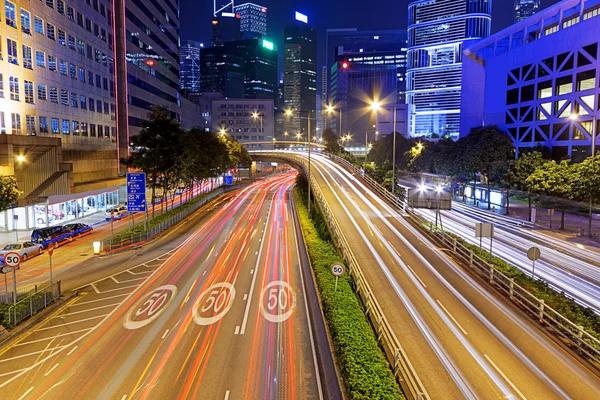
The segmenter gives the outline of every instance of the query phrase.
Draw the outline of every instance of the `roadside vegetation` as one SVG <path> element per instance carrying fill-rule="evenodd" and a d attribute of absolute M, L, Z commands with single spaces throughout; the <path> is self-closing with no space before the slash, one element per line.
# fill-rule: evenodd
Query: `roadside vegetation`
<path fill-rule="evenodd" d="M 320 295 L 322 308 L 332 337 L 334 351 L 341 373 L 348 397 L 356 400 L 387 399 L 404 399 L 403 395 L 383 351 L 379 346 L 370 324 L 365 315 L 359 299 L 355 293 L 351 277 L 347 275 L 340 277 L 335 291 L 335 279 L 329 269 L 332 263 L 342 261 L 333 245 L 324 219 L 316 207 L 311 211 L 312 219 L 308 218 L 306 206 L 306 192 L 308 188 L 305 176 L 301 174 L 298 178 L 294 194 L 300 222 Z"/>

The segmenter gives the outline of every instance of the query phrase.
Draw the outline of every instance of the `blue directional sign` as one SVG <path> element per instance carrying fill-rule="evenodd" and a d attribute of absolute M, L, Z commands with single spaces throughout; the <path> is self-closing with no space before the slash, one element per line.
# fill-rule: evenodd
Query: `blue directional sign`
<path fill-rule="evenodd" d="M 146 174 L 141 172 L 134 173 L 127 173 L 127 204 L 129 212 L 142 212 L 146 211 Z"/>
<path fill-rule="evenodd" d="M 225 176 L 224 179 L 224 184 L 227 185 L 232 185 L 233 183 L 233 176 Z"/>

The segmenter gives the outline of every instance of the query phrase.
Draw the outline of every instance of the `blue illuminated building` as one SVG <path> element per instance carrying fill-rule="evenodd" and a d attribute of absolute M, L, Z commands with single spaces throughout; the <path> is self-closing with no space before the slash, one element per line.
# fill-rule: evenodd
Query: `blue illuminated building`
<path fill-rule="evenodd" d="M 489 36 L 491 27 L 491 0 L 420 0 L 409 3 L 408 18 L 408 61 L 407 84 L 407 102 L 409 106 L 409 136 L 414 137 L 444 137 L 457 138 L 459 134 L 460 118 L 462 51 L 468 41 Z"/>
<path fill-rule="evenodd" d="M 461 135 L 466 135 L 473 126 L 496 124 L 510 135 L 518 151 L 539 145 L 551 147 L 553 159 L 570 158 L 575 161 L 580 161 L 591 154 L 592 137 L 599 132 L 597 123 L 599 86 L 598 44 L 600 35 L 600 0 L 565 0 L 534 15 L 490 37 L 473 44 L 464 51 L 461 123 Z"/>

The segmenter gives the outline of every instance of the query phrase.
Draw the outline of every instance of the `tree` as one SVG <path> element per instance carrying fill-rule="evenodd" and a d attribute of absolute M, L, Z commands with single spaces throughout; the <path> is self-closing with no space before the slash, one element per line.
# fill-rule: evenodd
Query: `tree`
<path fill-rule="evenodd" d="M 596 199 L 600 196 L 600 154 L 598 154 L 594 157 L 588 157 L 583 162 L 573 165 L 575 166 L 573 176 L 573 189 L 574 195 L 577 200 L 589 200 L 589 206 L 588 235 L 591 236 L 592 232 L 593 202 Z"/>
<path fill-rule="evenodd" d="M 185 132 L 183 141 L 184 145 L 183 152 L 183 167 L 182 171 L 184 179 L 189 182 L 193 186 L 195 182 L 202 181 L 209 178 L 214 177 L 227 168 L 229 164 L 229 155 L 227 147 L 224 141 L 219 138 L 216 134 L 205 131 L 199 128 L 193 128 L 192 130 Z"/>
<path fill-rule="evenodd" d="M 23 193 L 18 190 L 17 185 L 16 178 L 13 176 L 6 176 L 2 175 L 0 178 L 0 211 L 4 211 L 13 206 L 17 202 L 19 197 Z"/>
<path fill-rule="evenodd" d="M 576 168 L 571 164 L 569 160 L 564 160 L 558 163 L 553 160 L 544 163 L 536 168 L 534 172 L 525 180 L 529 186 L 531 191 L 557 197 L 568 199 L 573 199 L 573 191 L 572 184 Z M 564 231 L 564 223 L 566 206 L 562 203 L 558 203 L 561 211 L 561 222 L 560 229 Z"/>
<path fill-rule="evenodd" d="M 527 191 L 529 212 L 529 217 L 528 219 L 531 223 L 532 215 L 532 205 L 530 183 L 526 181 L 528 177 L 534 173 L 534 171 L 548 161 L 543 158 L 542 152 L 531 152 L 529 153 L 525 153 L 520 156 L 509 169 L 505 178 L 505 183 L 509 186 L 521 191 Z"/>
<path fill-rule="evenodd" d="M 326 128 L 323 132 L 323 138 L 325 141 L 326 146 L 325 151 L 329 152 L 330 153 L 339 154 L 341 149 L 341 147 L 338 141 L 338 137 L 336 136 L 331 128 Z"/>
<path fill-rule="evenodd" d="M 142 129 L 139 134 L 131 138 L 132 150 L 129 158 L 120 160 L 129 167 L 141 170 L 146 173 L 152 189 L 152 204 L 156 201 L 156 189 L 160 183 L 163 189 L 163 198 L 166 198 L 168 191 L 177 183 L 181 175 L 182 161 L 182 144 L 183 132 L 178 121 L 171 116 L 166 108 L 154 106 L 148 116 L 148 120 L 141 123 Z"/>

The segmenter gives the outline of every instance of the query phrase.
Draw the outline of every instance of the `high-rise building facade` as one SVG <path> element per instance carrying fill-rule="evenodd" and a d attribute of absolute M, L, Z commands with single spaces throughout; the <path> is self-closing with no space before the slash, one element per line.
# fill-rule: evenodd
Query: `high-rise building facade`
<path fill-rule="evenodd" d="M 309 20 L 304 16 L 297 17 L 297 21 L 284 26 L 284 108 L 292 112 L 292 116 L 285 117 L 284 129 L 289 135 L 301 133 L 305 136 L 308 131 L 308 119 L 310 114 L 310 131 L 311 137 L 315 135 L 317 81 L 316 62 L 317 49 L 316 44 L 317 37 L 315 29 L 311 27 L 300 19 Z"/>
<path fill-rule="evenodd" d="M 16 229 L 26 230 L 58 223 L 85 216 L 104 209 L 108 202 L 115 205 L 119 184 L 116 139 L 115 64 L 113 8 L 110 1 L 59 0 L 42 2 L 38 1 L 5 0 L 0 33 L 0 174 L 15 176 L 20 192 L 19 206 L 0 213 L 0 231 Z"/>
<path fill-rule="evenodd" d="M 268 98 L 275 101 L 277 97 L 277 48 L 275 44 L 264 39 L 248 39 L 228 42 L 220 47 L 212 47 L 201 50 L 201 92 L 220 92 L 224 97 L 235 98 Z"/>
<path fill-rule="evenodd" d="M 212 28 L 211 47 L 222 46 L 229 41 L 240 40 L 242 36 L 240 29 L 240 17 L 238 14 L 226 12 L 222 12 L 212 19 Z"/>
<path fill-rule="evenodd" d="M 247 148 L 252 149 L 270 149 L 274 144 L 274 131 L 275 127 L 274 110 L 274 102 L 270 99 L 216 99 L 211 102 L 212 114 L 212 128 L 213 132 L 222 132 L 227 134 L 241 143 Z"/>
<path fill-rule="evenodd" d="M 554 160 L 570 159 L 575 162 L 579 162 L 592 155 L 592 148 L 598 153 L 600 128 L 600 0 L 564 0 L 537 13 L 531 17 L 467 47 L 464 51 L 463 79 L 465 83 L 462 95 L 461 136 L 467 136 L 471 128 L 482 125 L 497 125 L 509 135 L 514 144 L 518 154 L 538 146 L 549 147 Z"/>
<path fill-rule="evenodd" d="M 340 61 L 370 65 L 395 65 L 397 69 L 397 98 L 392 103 L 405 103 L 407 55 L 407 30 L 369 30 L 361 31 L 354 29 L 332 29 L 327 31 L 327 60 L 329 70 L 336 63 Z"/>
<path fill-rule="evenodd" d="M 223 12 L 233 13 L 235 5 L 233 0 L 213 0 L 214 4 L 213 12 L 213 16 L 216 16 Z"/>
<path fill-rule="evenodd" d="M 460 115 L 462 51 L 465 42 L 490 36 L 491 26 L 491 0 L 420 0 L 409 3 L 408 29 L 407 102 L 409 106 L 409 137 L 443 137 L 458 138 L 460 125 Z"/>
<path fill-rule="evenodd" d="M 180 53 L 180 88 L 190 94 L 200 93 L 200 51 L 204 46 L 202 43 L 190 40 L 181 46 Z"/>
<path fill-rule="evenodd" d="M 539 11 L 540 7 L 540 0 L 514 0 L 514 21 L 518 22 L 527 18 Z"/>
<path fill-rule="evenodd" d="M 117 94 L 119 114 L 127 117 L 118 120 L 120 157 L 125 157 L 129 144 L 129 136 L 138 134 L 141 129 L 140 123 L 147 120 L 147 114 L 154 105 L 165 107 L 173 117 L 179 118 L 179 71 L 180 67 L 179 44 L 179 13 L 177 0 L 154 0 L 150 1 L 128 0 L 114 0 L 115 10 L 116 57 L 121 59 L 117 61 Z"/>
<path fill-rule="evenodd" d="M 267 36 L 267 8 L 263 6 L 252 3 L 246 3 L 234 6 L 235 13 L 240 16 L 240 30 L 244 38 L 250 38 L 257 37 L 261 38 Z"/>

